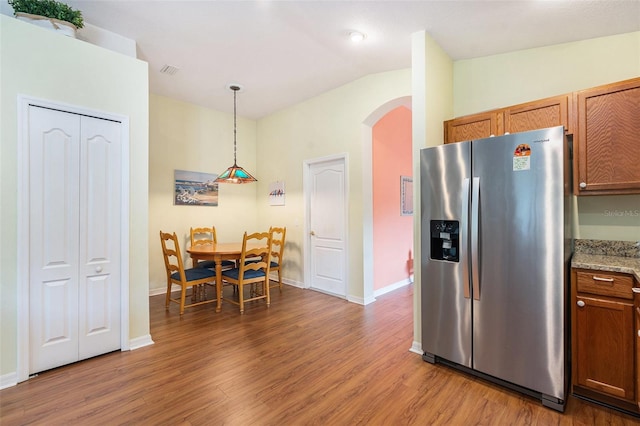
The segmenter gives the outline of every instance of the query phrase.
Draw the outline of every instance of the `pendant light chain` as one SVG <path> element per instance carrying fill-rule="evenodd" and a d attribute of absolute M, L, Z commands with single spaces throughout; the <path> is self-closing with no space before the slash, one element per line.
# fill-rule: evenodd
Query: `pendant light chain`
<path fill-rule="evenodd" d="M 236 156 L 237 148 L 237 140 L 236 142 L 237 136 L 237 92 L 240 88 L 236 86 L 232 86 L 231 88 L 234 92 L 234 166 L 238 165 L 237 164 L 237 154 Z"/>
<path fill-rule="evenodd" d="M 227 87 L 234 92 L 234 100 L 233 113 L 234 117 L 233 126 L 233 145 L 234 161 L 233 166 L 230 167 L 216 178 L 214 182 L 219 183 L 224 183 L 241 184 L 255 182 L 258 180 L 241 167 L 237 165 L 237 92 L 242 88 L 237 85 L 231 85 Z"/>

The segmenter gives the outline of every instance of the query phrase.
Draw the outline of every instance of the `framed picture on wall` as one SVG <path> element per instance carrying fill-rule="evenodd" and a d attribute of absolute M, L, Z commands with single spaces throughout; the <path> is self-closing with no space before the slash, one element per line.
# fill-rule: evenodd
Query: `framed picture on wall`
<path fill-rule="evenodd" d="M 406 176 L 401 176 L 401 187 L 400 191 L 401 207 L 401 216 L 411 216 L 413 213 L 413 181 L 412 177 Z"/>
<path fill-rule="evenodd" d="M 281 206 L 285 205 L 285 186 L 283 181 L 279 181 L 269 183 L 269 204 L 272 206 Z"/>
<path fill-rule="evenodd" d="M 218 184 L 214 182 L 218 175 L 199 172 L 179 170 L 174 170 L 174 205 L 216 206 L 218 206 L 218 199 L 219 193 L 218 188 Z"/>

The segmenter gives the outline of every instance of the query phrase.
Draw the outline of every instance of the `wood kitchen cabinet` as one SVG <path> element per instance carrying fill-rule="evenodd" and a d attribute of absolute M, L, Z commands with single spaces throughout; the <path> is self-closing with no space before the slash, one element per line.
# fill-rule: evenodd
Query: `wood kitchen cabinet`
<path fill-rule="evenodd" d="M 485 138 L 498 135 L 503 133 L 502 126 L 502 120 L 503 116 L 501 112 L 493 111 L 476 114 L 450 120 L 444 122 L 444 127 L 445 143 L 451 143 L 471 140 Z"/>
<path fill-rule="evenodd" d="M 636 382 L 636 364 L 634 308 L 633 290 L 634 278 L 630 275 L 620 273 L 573 269 L 572 274 L 572 375 L 572 388 L 574 394 L 634 412 L 638 412 Z"/>
<path fill-rule="evenodd" d="M 574 161 L 574 194 L 582 195 L 640 194 L 640 109 L 640 77 L 596 87 L 568 94 L 561 95 L 449 120 L 444 122 L 444 143 L 450 143 L 563 125 L 568 135 L 573 135 Z"/>
<path fill-rule="evenodd" d="M 638 407 L 638 411 L 640 411 L 640 288 L 634 287 L 633 291 L 634 293 L 634 308 L 635 328 L 636 350 L 636 370 L 635 374 L 636 386 L 637 391 L 636 394 L 636 400 Z"/>
<path fill-rule="evenodd" d="M 502 135 L 508 133 L 521 132 L 563 125 L 568 133 L 573 132 L 569 114 L 572 95 L 562 95 L 512 106 L 505 108 L 462 117 L 450 120 L 444 122 L 445 132 L 445 143 L 451 143 Z"/>
<path fill-rule="evenodd" d="M 513 106 L 504 109 L 504 133 L 515 133 L 563 125 L 565 128 L 565 132 L 569 134 L 573 134 L 573 127 L 569 115 L 571 100 L 572 96 L 568 95 L 555 96 L 557 97 L 548 98 Z"/>
<path fill-rule="evenodd" d="M 640 193 L 640 77 L 576 92 L 575 96 L 577 123 L 577 132 L 574 141 L 575 156 L 577 163 L 574 184 L 574 192 L 578 195 L 592 195 Z"/>

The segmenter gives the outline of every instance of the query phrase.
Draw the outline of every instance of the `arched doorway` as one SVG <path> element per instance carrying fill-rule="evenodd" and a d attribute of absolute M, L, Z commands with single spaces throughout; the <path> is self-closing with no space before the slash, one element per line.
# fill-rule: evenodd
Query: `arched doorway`
<path fill-rule="evenodd" d="M 367 117 L 363 122 L 362 130 L 363 152 L 363 279 L 364 288 L 363 292 L 364 305 L 375 302 L 374 275 L 374 233 L 373 168 L 373 130 L 375 125 L 386 115 L 397 108 L 404 107 L 411 110 L 411 97 L 407 96 L 392 100 L 380 106 Z M 400 174 L 398 172 L 397 186 L 399 190 L 400 187 Z M 398 204 L 398 215 L 401 207 Z"/>

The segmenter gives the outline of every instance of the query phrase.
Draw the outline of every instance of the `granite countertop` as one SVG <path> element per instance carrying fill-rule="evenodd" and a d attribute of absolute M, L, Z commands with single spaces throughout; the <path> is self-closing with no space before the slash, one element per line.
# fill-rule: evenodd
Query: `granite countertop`
<path fill-rule="evenodd" d="M 640 242 L 624 241 L 584 240 L 576 240 L 571 265 L 574 268 L 597 270 L 615 272 L 625 273 L 634 275 L 636 281 L 640 283 Z"/>

